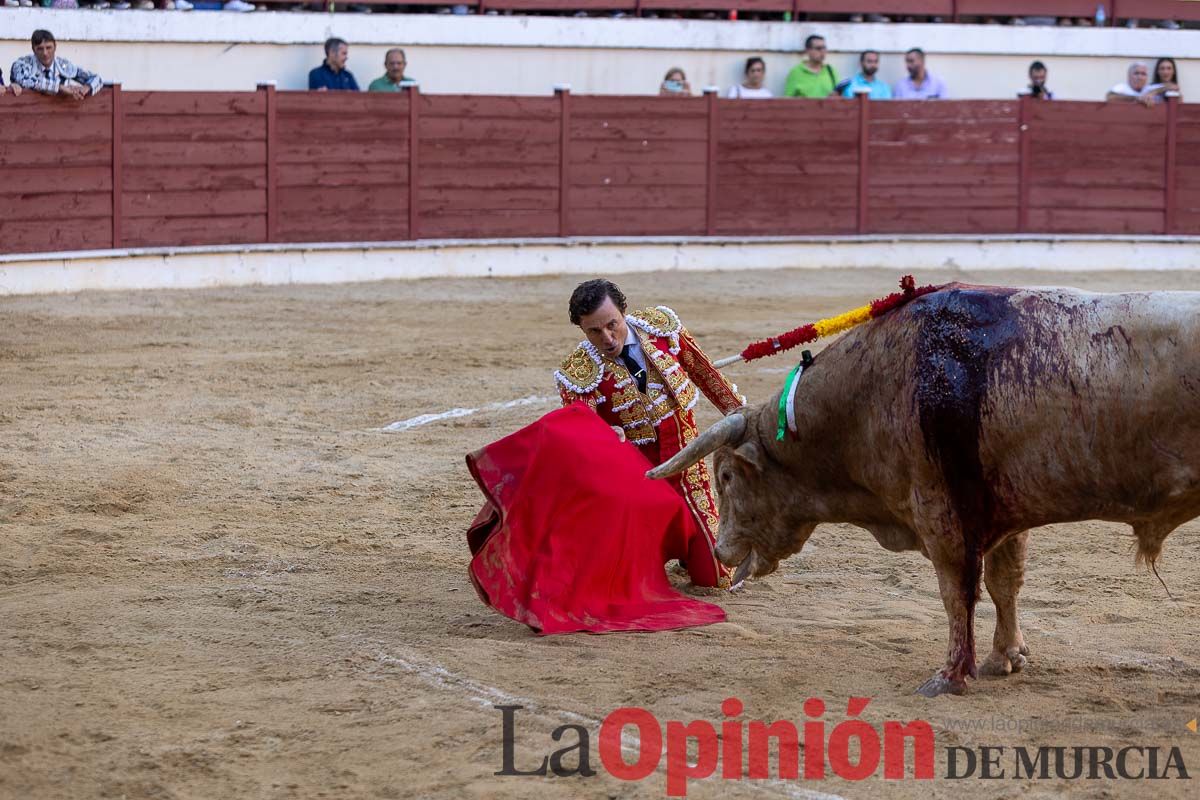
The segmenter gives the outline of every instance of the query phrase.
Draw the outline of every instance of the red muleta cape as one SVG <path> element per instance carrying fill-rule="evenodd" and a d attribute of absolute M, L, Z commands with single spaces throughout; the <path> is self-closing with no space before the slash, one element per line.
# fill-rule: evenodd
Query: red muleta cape
<path fill-rule="evenodd" d="M 468 543 L 473 556 L 468 573 L 483 603 L 541 633 L 669 630 L 724 621 L 722 608 L 675 592 L 663 568 L 669 559 L 711 556 L 711 548 L 681 496 L 668 483 L 644 477 L 651 465 L 635 446 L 618 441 L 611 428 L 581 402 L 547 414 L 538 421 L 466 457 L 468 468 L 488 500 L 468 532 Z"/>

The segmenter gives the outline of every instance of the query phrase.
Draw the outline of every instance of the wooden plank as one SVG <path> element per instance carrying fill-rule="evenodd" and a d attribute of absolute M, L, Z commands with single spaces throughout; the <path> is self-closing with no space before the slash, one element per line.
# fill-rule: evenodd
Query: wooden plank
<path fill-rule="evenodd" d="M 486 0 L 487 9 L 504 10 L 553 11 L 632 11 L 637 8 L 638 0 Z"/>
<path fill-rule="evenodd" d="M 124 190 L 138 192 L 212 190 L 266 189 L 266 181 L 261 166 L 238 166 L 232 167 L 196 166 L 165 170 L 157 167 L 131 166 L 126 165 L 123 171 Z"/>
<path fill-rule="evenodd" d="M 381 187 L 375 191 L 365 192 L 354 186 L 342 187 L 299 187 L 280 189 L 279 208 L 281 217 L 300 216 L 319 219 L 341 214 L 350 215 L 382 215 L 408 209 L 408 194 L 406 186 L 392 187 Z"/>
<path fill-rule="evenodd" d="M 573 203 L 571 209 L 572 235 L 609 235 L 632 236 L 655 235 L 703 235 L 706 227 L 706 208 L 701 200 L 698 206 L 691 208 L 679 208 L 667 210 L 631 208 L 621 209 L 598 209 L 582 208 Z"/>
<path fill-rule="evenodd" d="M 850 160 L 787 160 L 764 157 L 760 159 L 735 160 L 727 159 L 723 153 L 718 160 L 718 178 L 723 184 L 727 181 L 758 182 L 786 182 L 812 186 L 809 182 L 815 179 L 825 181 L 857 180 L 857 162 Z"/>
<path fill-rule="evenodd" d="M 290 140 L 281 133 L 277 161 L 278 165 L 314 163 L 364 163 L 375 164 L 407 162 L 409 157 L 404 147 L 398 146 L 383 147 L 374 143 L 346 142 L 319 144 Z"/>
<path fill-rule="evenodd" d="M 1016 124 L 1018 101 L 1014 100 L 944 100 L 936 102 L 921 100 L 896 100 L 878 103 L 872 109 L 872 123 L 893 120 L 905 120 L 913 124 L 923 124 L 932 125 L 945 120 L 957 120 L 965 124 L 971 122 L 978 124 Z"/>
<path fill-rule="evenodd" d="M 733 99 L 718 99 L 718 107 L 723 126 L 727 124 L 736 126 L 746 124 L 790 125 L 801 127 L 811 121 L 821 124 L 835 124 L 853 121 L 857 118 L 854 105 L 839 99 L 820 100 L 810 99 L 800 102 L 793 98 L 774 98 L 749 102 Z"/>
<path fill-rule="evenodd" d="M 27 114 L 0 116 L 0 127 L 5 141 L 21 141 L 47 143 L 67 143 L 72 144 L 111 139 L 111 118 L 98 114 L 60 115 L 47 119 L 32 109 Z M 0 99 L 0 108 L 8 101 Z"/>
<path fill-rule="evenodd" d="M 103 140 L 86 142 L 36 142 L 24 141 L 14 142 L 0 139 L 0 167 L 8 168 L 15 167 L 82 166 L 110 165 L 112 160 L 112 146 L 110 141 Z"/>
<path fill-rule="evenodd" d="M 1030 232 L 1061 233 L 1138 234 L 1162 233 L 1163 217 L 1161 211 L 1040 208 L 1030 209 Z"/>
<path fill-rule="evenodd" d="M 558 210 L 558 188 L 551 189 L 498 189 L 494 190 L 427 188 L 422 186 L 422 213 L 466 213 L 470 211 L 489 212 L 506 209 L 537 210 Z"/>
<path fill-rule="evenodd" d="M 9 254 L 104 249 L 110 246 L 111 236 L 110 219 L 106 216 L 91 218 L 76 218 L 64 223 L 62 219 L 20 220 L 7 220 L 0 217 L 0 242 L 3 252 Z"/>
<path fill-rule="evenodd" d="M 504 118 L 544 122 L 556 121 L 558 113 L 558 101 L 551 97 L 465 95 L 421 95 L 421 117 L 462 118 Z"/>
<path fill-rule="evenodd" d="M 1074 187 L 1063 188 L 1051 186 L 1033 185 L 1030 191 L 1030 207 L 1054 208 L 1147 209 L 1164 209 L 1163 189 L 1161 185 L 1154 188 L 1137 190 L 1124 187 L 1113 188 L 1092 186 L 1084 190 Z"/>
<path fill-rule="evenodd" d="M 836 208 L 857 209 L 858 187 L 856 182 L 849 182 L 840 186 L 822 187 L 821 192 L 804 191 L 802 187 L 745 184 L 741 185 L 724 185 L 717 201 L 720 207 L 731 207 L 765 211 L 782 206 L 799 209 Z"/>
<path fill-rule="evenodd" d="M 938 145 L 880 142 L 871 141 L 870 161 L 872 169 L 901 161 L 914 172 L 924 169 L 939 168 L 945 165 L 982 164 L 1018 164 L 1018 154 L 1014 147 L 1000 148 L 990 144 L 984 145 L 949 148 Z"/>
<path fill-rule="evenodd" d="M 712 10 L 723 11 L 734 9 L 743 13 L 766 12 L 791 12 L 794 0 L 641 0 L 641 9 L 648 11 L 655 10 L 702 11 Z"/>
<path fill-rule="evenodd" d="M 57 97 L 51 97 L 27 90 L 19 97 L 5 94 L 0 102 L 0 130 L 8 130 L 17 118 L 28 118 L 32 116 L 44 120 L 53 120 L 56 125 L 65 119 L 89 116 L 111 117 L 112 103 L 112 92 L 102 90 L 100 94 L 88 98 L 81 103 Z"/>
<path fill-rule="evenodd" d="M 616 140 L 620 141 L 668 139 L 679 140 L 707 141 L 707 117 L 699 118 L 680 124 L 676 121 L 645 117 L 614 116 L 600 117 L 593 116 L 581 119 L 573 117 L 570 128 L 570 137 L 576 141 L 601 141 Z"/>
<path fill-rule="evenodd" d="M 521 119 L 490 117 L 421 117 L 420 134 L 423 140 L 437 139 L 509 141 L 523 141 L 541 143 L 549 146 L 557 143 L 560 133 L 558 120 L 550 118 L 536 119 Z"/>
<path fill-rule="evenodd" d="M 332 125 L 338 119 L 351 119 L 361 116 L 406 116 L 409 99 L 407 93 L 325 91 L 321 92 L 295 91 L 277 91 L 277 114 L 281 116 L 316 116 L 327 119 Z"/>
<path fill-rule="evenodd" d="M 801 12 L 834 13 L 842 14 L 851 12 L 893 14 L 935 15 L 948 16 L 952 14 L 954 6 L 952 0 L 854 0 L 850 3 L 845 0 L 797 0 L 796 9 Z"/>
<path fill-rule="evenodd" d="M 395 109 L 385 109 L 387 113 L 364 114 L 351 117 L 313 114 L 298 115 L 294 114 L 277 114 L 280 129 L 280 142 L 288 141 L 327 145 L 345 141 L 368 143 L 374 142 L 382 145 L 407 147 L 407 129 L 406 108 L 399 107 Z"/>
<path fill-rule="evenodd" d="M 379 186 L 407 186 L 409 172 L 408 163 L 349 163 L 297 163 L 281 166 L 279 170 L 278 188 L 305 187 L 343 187 L 356 186 L 367 192 L 373 191 Z"/>
<path fill-rule="evenodd" d="M 182 217 L 173 218 L 147 217 L 135 217 L 125 221 L 123 240 L 125 246 L 134 247 L 256 243 L 266 239 L 266 220 L 265 215 L 257 215 Z"/>
<path fill-rule="evenodd" d="M 954 186 L 966 184 L 985 183 L 1015 188 L 1018 183 L 1018 173 L 1013 164 L 982 164 L 966 163 L 940 166 L 937 170 L 914 170 L 904 163 L 892 164 L 877 164 L 872 168 L 870 183 L 872 189 L 897 186 L 905 187 L 944 186 Z"/>
<path fill-rule="evenodd" d="M 1083 18 L 1093 19 L 1097 8 L 1097 0 L 957 0 L 957 11 L 959 15 L 978 16 L 1003 16 L 1036 15 Z M 1106 9 L 1107 13 L 1111 14 L 1111 9 Z"/>
<path fill-rule="evenodd" d="M 1123 125 L 1138 124 L 1164 124 L 1166 115 L 1166 108 L 1160 105 L 1149 108 L 1137 103 L 1079 102 L 1040 102 L 1033 105 L 1031 121 L 1037 131 L 1042 125 L 1070 127 L 1075 124 Z"/>
<path fill-rule="evenodd" d="M 352 242 L 397 241 L 410 238 L 406 211 L 400 214 L 378 215 L 361 219 L 322 220 L 290 219 L 285 217 L 280 220 L 279 240 L 289 242 L 334 242 L 347 241 Z"/>
<path fill-rule="evenodd" d="M 69 226 L 75 218 L 86 217 L 91 218 L 108 216 L 112 211 L 112 191 L 100 191 L 27 194 L 0 194 L 0 218 L 11 220 L 34 220 L 51 218 Z"/>
<path fill-rule="evenodd" d="M 706 208 L 706 192 L 703 183 L 695 188 L 675 187 L 632 186 L 572 187 L 571 204 L 572 209 L 623 209 L 630 208 L 671 210 L 699 205 Z"/>
<path fill-rule="evenodd" d="M 80 192 L 111 191 L 111 166 L 46 166 L 44 167 L 7 167 L 0 182 L 0 196 L 64 192 Z"/>
<path fill-rule="evenodd" d="M 762 235 L 853 234 L 857 229 L 857 211 L 854 207 L 832 208 L 793 209 L 785 206 L 770 210 L 747 211 L 743 209 L 722 207 L 717 214 L 716 231 L 718 235 Z"/>
<path fill-rule="evenodd" d="M 421 222 L 421 235 L 425 238 L 465 237 L 470 238 L 497 237 L 550 237 L 558 235 L 559 215 L 557 208 L 549 211 L 541 210 L 500 210 L 483 215 L 471 213 L 429 213 L 423 206 Z"/>
<path fill-rule="evenodd" d="M 504 165 L 520 168 L 526 165 L 555 165 L 559 163 L 558 148 L 539 143 L 511 142 L 481 142 L 470 140 L 421 140 L 421 152 L 422 166 L 436 165 L 443 166 L 459 165 L 465 168 L 469 165 L 489 166 L 494 167 Z"/>
<path fill-rule="evenodd" d="M 1115 19 L 1137 18 L 1158 20 L 1195 21 L 1200 20 L 1200 8 L 1194 0 L 1114 0 L 1114 11 L 1110 16 Z"/>
<path fill-rule="evenodd" d="M 572 117 L 585 118 L 618 116 L 625 117 L 652 117 L 689 118 L 703 121 L 706 117 L 705 100 L 701 97 L 676 98 L 672 97 L 616 96 L 592 96 L 581 95 L 572 97 Z"/>
<path fill-rule="evenodd" d="M 880 208 L 872 205 L 870 213 L 872 233 L 1001 233 L 1014 231 L 1018 223 L 1018 211 L 1015 201 L 1011 207 L 993 208 L 958 208 L 947 206 L 936 208 Z"/>
<path fill-rule="evenodd" d="M 266 213 L 266 192 L 262 188 L 248 190 L 152 192 L 126 190 L 123 194 L 122 209 L 125 218 L 146 217 L 168 218 L 179 217 L 223 216 L 235 214 L 247 214 L 254 215 Z"/>
<path fill-rule="evenodd" d="M 190 142 L 236 142 L 248 139 L 262 139 L 265 135 L 265 116 L 231 115 L 173 115 L 151 114 L 130 119 L 123 132 L 124 141 L 165 141 L 180 144 Z"/>
<path fill-rule="evenodd" d="M 194 142 L 184 146 L 169 142 L 125 142 L 122 148 L 123 161 L 126 165 L 143 167 L 152 166 L 174 168 L 192 166 L 214 166 L 261 165 L 265 163 L 266 150 L 265 143 L 261 141 L 240 142 Z"/>
<path fill-rule="evenodd" d="M 571 141 L 569 157 L 573 164 L 584 162 L 607 163 L 692 163 L 702 166 L 707 156 L 707 144 L 703 141 L 642 140 L 633 142 L 623 142 Z"/>
<path fill-rule="evenodd" d="M 123 93 L 122 106 L 126 115 L 133 117 L 144 115 L 252 115 L 261 116 L 265 110 L 265 102 L 258 92 L 190 92 L 170 91 L 136 92 L 128 91 Z M 131 130 L 137 124 L 131 122 Z"/>
<path fill-rule="evenodd" d="M 1012 121 L 982 126 L 961 126 L 953 124 L 915 127 L 905 122 L 872 122 L 869 132 L 871 143 L 935 144 L 952 147 L 989 144 L 999 147 L 1012 147 L 1018 142 L 1018 130 Z"/>
<path fill-rule="evenodd" d="M 559 171 L 556 165 L 543 164 L 517 169 L 505 167 L 472 166 L 465 168 L 447 165 L 429 166 L 422 170 L 421 188 L 476 189 L 557 189 L 559 185 Z M 402 165 L 395 169 L 405 169 Z"/>
<path fill-rule="evenodd" d="M 638 165 L 611 163 L 594 163 L 572 164 L 570 186 L 605 186 L 609 185 L 640 186 L 703 186 L 705 179 L 704 173 L 697 169 L 696 164 L 650 164 Z M 718 167 L 724 170 L 724 166 L 718 160 Z"/>
<path fill-rule="evenodd" d="M 121 206 L 121 195 L 124 189 L 124 161 L 122 154 L 125 140 L 124 136 L 126 115 L 124 106 L 125 96 L 121 85 L 117 84 L 112 87 L 112 113 L 110 118 L 111 138 L 110 144 L 111 180 L 110 207 L 111 211 L 110 234 L 110 246 L 115 250 L 123 245 L 123 216 Z"/>
<path fill-rule="evenodd" d="M 844 141 L 827 141 L 798 144 L 776 143 L 729 145 L 723 142 L 719 148 L 719 159 L 724 163 L 763 163 L 780 162 L 795 163 L 803 165 L 821 163 L 845 163 L 854 168 L 857 164 L 857 140 Z"/>

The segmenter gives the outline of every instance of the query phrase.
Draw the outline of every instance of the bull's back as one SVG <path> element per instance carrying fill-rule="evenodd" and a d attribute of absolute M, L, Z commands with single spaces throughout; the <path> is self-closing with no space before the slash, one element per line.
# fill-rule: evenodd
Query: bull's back
<path fill-rule="evenodd" d="M 1020 290 L 973 287 L 952 287 L 914 302 L 905 311 L 914 330 L 912 397 L 926 456 L 938 465 L 961 514 L 1002 530 L 1083 518 L 1134 520 L 1170 507 L 1200 503 L 1200 293 L 1093 294 L 1063 289 Z"/>

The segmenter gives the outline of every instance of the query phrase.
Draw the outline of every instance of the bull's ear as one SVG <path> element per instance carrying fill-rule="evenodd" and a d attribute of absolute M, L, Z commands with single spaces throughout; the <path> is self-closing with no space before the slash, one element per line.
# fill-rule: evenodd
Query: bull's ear
<path fill-rule="evenodd" d="M 764 472 L 764 455 L 762 449 L 757 442 L 752 441 L 744 443 L 735 449 L 734 454 L 744 470 L 756 476 Z"/>

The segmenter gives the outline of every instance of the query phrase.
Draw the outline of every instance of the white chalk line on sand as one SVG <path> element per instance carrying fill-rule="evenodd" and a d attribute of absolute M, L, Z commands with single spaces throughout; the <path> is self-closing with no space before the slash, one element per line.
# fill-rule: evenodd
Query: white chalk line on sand
<path fill-rule="evenodd" d="M 374 643 L 376 662 L 395 667 L 415 676 L 430 687 L 459 694 L 481 707 L 492 708 L 497 704 L 520 705 L 529 712 L 558 717 L 593 730 L 600 728 L 602 721 L 570 711 L 542 709 L 536 701 L 515 695 L 455 673 L 436 662 L 426 658 L 409 655 L 405 657 L 392 655 L 380 649 L 378 643 Z M 781 794 L 799 800 L 846 800 L 840 796 L 800 788 L 780 779 L 742 781 L 738 785 L 772 794 Z M 640 752 L 640 738 L 635 734 L 622 732 L 622 752 L 636 757 Z M 664 772 L 666 767 L 660 766 L 658 772 Z"/>
<path fill-rule="evenodd" d="M 560 401 L 558 397 L 530 395 L 526 397 L 513 400 L 493 403 L 477 408 L 453 408 L 443 412 L 430 414 L 424 414 L 408 419 L 394 422 L 380 429 L 384 432 L 396 432 L 405 431 L 439 421 L 472 415 L 479 412 L 493 411 L 531 405 L 541 405 Z"/>

